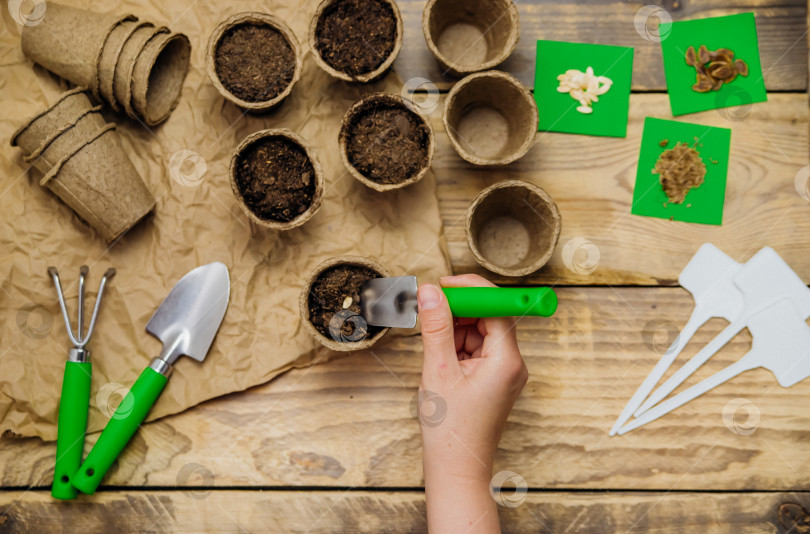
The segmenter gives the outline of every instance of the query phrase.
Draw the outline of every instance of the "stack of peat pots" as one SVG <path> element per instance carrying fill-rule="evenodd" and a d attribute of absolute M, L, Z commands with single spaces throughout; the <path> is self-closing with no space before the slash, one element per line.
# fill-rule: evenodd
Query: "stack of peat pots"
<path fill-rule="evenodd" d="M 151 126 L 161 123 L 169 116 L 178 103 L 190 58 L 190 43 L 186 36 L 138 19 L 130 14 L 98 13 L 49 2 L 42 23 L 22 28 L 22 50 L 28 57 L 45 68 L 80 87 L 87 88 L 98 101 L 104 101 L 117 111 L 123 111 L 130 117 Z"/>
<path fill-rule="evenodd" d="M 12 135 L 11 144 L 23 150 L 25 160 L 44 174 L 40 182 L 74 210 L 77 214 L 94 228 L 110 243 L 134 225 L 153 209 L 155 201 L 121 146 L 114 124 L 105 122 L 100 112 L 100 106 L 94 106 L 83 87 L 64 92 L 52 106 L 30 119 Z"/>
<path fill-rule="evenodd" d="M 501 167 L 522 158 L 534 144 L 539 122 L 538 109 L 531 91 L 510 74 L 492 69 L 504 61 L 515 49 L 519 36 L 519 20 L 517 8 L 511 0 L 428 0 L 423 13 L 422 27 L 427 45 L 445 74 L 463 78 L 453 86 L 446 98 L 442 122 L 452 145 L 461 158 L 478 167 Z M 483 190 L 469 206 L 466 218 L 468 244 L 477 262 L 487 269 L 501 275 L 515 277 L 528 275 L 544 266 L 552 256 L 560 234 L 561 218 L 555 202 L 542 188 L 521 180 L 504 180 Z"/>

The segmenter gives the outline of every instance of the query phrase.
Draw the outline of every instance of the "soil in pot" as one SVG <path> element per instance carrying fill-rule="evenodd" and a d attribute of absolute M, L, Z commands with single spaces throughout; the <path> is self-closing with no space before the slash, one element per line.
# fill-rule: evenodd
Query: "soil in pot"
<path fill-rule="evenodd" d="M 328 338 L 338 337 L 342 339 L 359 341 L 374 338 L 383 328 L 370 325 L 366 326 L 363 321 L 344 320 L 340 325 L 340 336 L 333 336 L 330 332 L 330 324 L 335 314 L 343 310 L 348 310 L 351 315 L 360 314 L 359 297 L 360 288 L 364 282 L 370 279 L 382 277 L 379 273 L 366 266 L 342 264 L 331 267 L 321 272 L 311 285 L 308 299 L 309 313 L 309 319 L 315 329 Z M 365 336 L 361 329 L 365 328 Z"/>
<path fill-rule="evenodd" d="M 358 114 L 350 126 L 347 141 L 347 153 L 349 161 L 359 172 L 369 179 L 382 184 L 393 184 L 403 182 L 421 171 L 427 164 L 429 156 L 430 132 L 428 128 L 420 118 L 410 110 L 393 106 L 375 106 Z"/>
<path fill-rule="evenodd" d="M 252 212 L 261 219 L 282 222 L 289 222 L 308 209 L 313 201 L 316 189 L 316 174 L 312 164 L 303 149 L 288 139 L 276 137 L 271 137 L 258 140 L 240 154 L 236 168 L 236 184 L 245 203 Z"/>
<path fill-rule="evenodd" d="M 237 98 L 249 102 L 262 102 L 270 100 L 282 93 L 292 81 L 296 63 L 294 51 L 281 33 L 268 25 L 245 22 L 227 30 L 218 43 L 215 54 L 215 66 L 217 75 L 224 87 Z"/>
<path fill-rule="evenodd" d="M 334 69 L 352 76 L 357 76 L 374 71 L 387 59 L 394 49 L 396 41 L 397 25 L 395 15 L 389 4 L 379 0 L 338 0 L 325 8 L 315 28 L 315 44 L 322 59 Z"/>

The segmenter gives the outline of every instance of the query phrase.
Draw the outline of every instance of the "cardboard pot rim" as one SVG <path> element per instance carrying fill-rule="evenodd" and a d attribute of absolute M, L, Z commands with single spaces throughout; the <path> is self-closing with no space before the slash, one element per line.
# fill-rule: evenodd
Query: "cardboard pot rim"
<path fill-rule="evenodd" d="M 88 139 L 78 145 L 68 154 L 55 164 L 49 172 L 44 175 L 40 181 L 40 186 L 46 186 L 48 182 L 56 176 L 67 161 L 83 149 L 94 142 L 97 139 L 109 131 L 113 130 L 117 127 L 115 123 L 107 123 Z"/>
<path fill-rule="evenodd" d="M 29 163 L 40 157 L 45 150 L 58 138 L 76 126 L 77 123 L 86 116 L 93 113 L 101 114 L 102 105 L 98 105 L 83 111 L 78 115 L 74 121 L 64 127 L 53 132 L 51 136 L 47 138 L 39 148 L 30 154 L 23 157 L 23 160 L 27 163 Z"/>
<path fill-rule="evenodd" d="M 502 71 L 491 70 L 471 74 L 459 81 L 450 90 L 446 98 L 442 115 L 442 120 L 449 139 L 456 152 L 465 160 L 476 165 L 505 165 L 513 162 L 525 156 L 532 146 L 535 140 L 539 126 L 539 112 L 534 98 L 529 89 L 513 76 Z M 448 119 L 448 111 L 454 103 L 460 92 L 470 85 L 478 83 L 483 80 L 503 80 L 517 89 L 523 101 L 533 112 L 531 118 L 532 122 L 531 135 L 524 139 L 519 148 L 507 156 L 499 158 L 484 158 L 466 150 L 453 132 L 455 131 Z"/>
<path fill-rule="evenodd" d="M 123 71 L 125 83 L 123 88 L 124 94 L 124 102 L 118 101 L 123 107 L 127 116 L 134 119 L 138 118 L 132 105 L 132 77 L 136 63 L 143 50 L 148 43 L 150 41 L 158 35 L 170 32 L 169 28 L 162 26 L 153 26 L 152 32 L 149 36 L 140 46 L 132 58 L 132 62 L 121 66 L 126 70 Z M 122 59 L 120 53 L 115 69 L 118 70 L 118 62 Z M 115 92 L 116 83 L 113 80 L 113 91 Z M 130 35 L 130 39 L 135 33 L 135 32 Z"/>
<path fill-rule="evenodd" d="M 321 166 L 313 147 L 303 138 L 288 128 L 274 128 L 257 131 L 247 136 L 236 148 L 231 159 L 229 170 L 229 180 L 233 194 L 242 210 L 251 221 L 263 227 L 279 230 L 288 230 L 302 225 L 310 219 L 319 209 L 321 205 L 324 191 L 324 178 Z M 315 174 L 315 190 L 311 204 L 306 210 L 290 221 L 285 222 L 261 219 L 246 204 L 236 182 L 236 167 L 238 159 L 247 148 L 260 140 L 269 137 L 282 137 L 291 141 L 303 150 L 313 167 Z"/>
<path fill-rule="evenodd" d="M 346 112 L 343 117 L 338 139 L 341 157 L 344 165 L 353 177 L 368 187 L 377 191 L 386 191 L 398 189 L 418 182 L 426 175 L 432 164 L 435 150 L 435 135 L 431 124 L 428 118 L 418 110 L 408 105 L 402 96 L 381 92 L 367 95 L 354 103 Z M 401 182 L 390 184 L 382 184 L 368 178 L 352 165 L 348 157 L 348 139 L 351 133 L 349 129 L 354 119 L 371 105 L 382 101 L 387 104 L 399 107 L 416 115 L 428 129 L 429 139 L 427 159 L 425 164 L 416 174 Z"/>
<path fill-rule="evenodd" d="M 113 21 L 106 30 L 101 46 L 99 48 L 94 61 L 95 71 L 95 77 L 90 88 L 92 94 L 97 100 L 101 101 L 100 91 L 100 80 L 98 74 L 100 61 L 102 54 L 110 35 L 115 28 L 123 22 L 137 22 L 139 18 L 132 14 L 125 14 L 119 16 L 115 19 Z"/>
<path fill-rule="evenodd" d="M 82 93 L 86 93 L 87 89 L 83 87 L 77 87 L 61 93 L 56 101 L 45 109 L 30 118 L 19 127 L 12 135 L 10 139 L 10 145 L 16 147 L 17 138 L 37 120 L 48 114 L 63 101 L 70 96 Z"/>
<path fill-rule="evenodd" d="M 187 36 L 181 33 L 164 33 L 156 35 L 149 39 L 133 65 L 133 78 L 131 82 L 132 93 L 131 98 L 134 109 L 148 126 L 154 126 L 161 123 L 169 117 L 178 104 L 182 93 L 182 86 L 189 69 L 191 50 L 191 43 Z M 167 47 L 175 43 L 184 43 L 189 58 L 185 63 L 179 88 L 170 105 L 163 114 L 156 117 L 150 116 L 149 96 L 151 75 L 158 60 Z M 144 53 L 152 42 L 158 42 L 156 53 L 150 58 L 147 71 L 148 75 L 143 79 L 137 75 L 140 62 L 145 59 Z"/>
<path fill-rule="evenodd" d="M 316 45 L 316 31 L 318 22 L 325 9 L 330 5 L 341 0 L 321 0 L 310 23 L 308 34 L 309 45 L 316 63 L 326 72 L 335 78 L 350 82 L 366 83 L 375 80 L 384 74 L 398 56 L 402 47 L 404 35 L 403 21 L 398 6 L 394 0 L 379 0 L 391 7 L 395 19 L 396 31 L 393 49 L 387 58 L 374 70 L 356 76 L 352 76 L 336 69 L 327 63 L 322 57 Z"/>
<path fill-rule="evenodd" d="M 549 194 L 539 186 L 523 180 L 513 179 L 507 179 L 496 183 L 482 190 L 471 203 L 467 210 L 465 224 L 467 243 L 477 262 L 482 266 L 491 271 L 505 276 L 516 277 L 528 275 L 538 270 L 548 263 L 552 256 L 557 244 L 561 230 L 561 218 L 557 204 Z M 540 257 L 527 266 L 520 268 L 498 266 L 482 255 L 477 246 L 476 239 L 472 232 L 472 223 L 477 209 L 495 191 L 509 188 L 518 188 L 526 190 L 530 193 L 539 197 L 550 209 L 553 215 L 552 219 L 554 224 L 552 229 L 553 235 L 550 245 Z"/>
<path fill-rule="evenodd" d="M 353 342 L 339 342 L 325 336 L 313 326 L 309 319 L 309 295 L 313 282 L 328 268 L 339 265 L 355 265 L 370 268 L 384 277 L 389 277 L 393 276 L 390 270 L 375 259 L 368 257 L 353 255 L 341 255 L 324 260 L 309 273 L 299 294 L 299 307 L 300 317 L 306 331 L 326 347 L 335 351 L 344 352 L 366 349 L 372 346 L 391 329 L 387 327 L 382 328 L 378 334 L 371 338 Z"/>
<path fill-rule="evenodd" d="M 299 43 L 295 35 L 287 24 L 283 20 L 267 13 L 249 11 L 235 14 L 223 21 L 217 26 L 209 37 L 206 50 L 205 69 L 209 78 L 219 93 L 227 100 L 244 109 L 259 112 L 268 110 L 276 106 L 288 96 L 300 78 L 302 69 L 302 56 Z M 295 64 L 292 78 L 288 85 L 277 95 L 269 100 L 258 102 L 252 102 L 241 99 L 227 90 L 222 83 L 216 71 L 215 53 L 220 40 L 227 31 L 233 27 L 250 22 L 257 22 L 268 26 L 279 32 L 293 51 Z"/>
<path fill-rule="evenodd" d="M 476 65 L 462 65 L 446 57 L 439 49 L 430 31 L 430 18 L 434 8 L 440 0 L 428 0 L 423 10 L 422 25 L 423 34 L 429 49 L 435 58 L 447 69 L 449 74 L 459 77 L 476 72 L 492 69 L 507 59 L 515 51 L 520 35 L 519 13 L 516 5 L 512 0 L 507 0 L 510 5 L 508 9 L 509 20 L 513 29 L 506 47 L 495 58 Z"/>
<path fill-rule="evenodd" d="M 105 94 L 101 79 L 101 59 L 104 53 L 103 48 L 99 59 L 97 73 L 99 88 L 99 92 L 102 101 L 107 103 L 115 112 L 120 112 L 122 108 L 115 97 L 115 72 L 119 59 L 121 53 L 126 43 L 135 31 L 143 27 L 156 27 L 152 22 L 137 20 L 131 21 L 122 21 L 122 23 L 127 22 L 132 22 L 132 26 L 126 34 L 115 51 L 112 63 L 112 73 L 110 74 L 109 91 L 109 97 Z M 106 49 L 112 30 L 104 44 Z"/>

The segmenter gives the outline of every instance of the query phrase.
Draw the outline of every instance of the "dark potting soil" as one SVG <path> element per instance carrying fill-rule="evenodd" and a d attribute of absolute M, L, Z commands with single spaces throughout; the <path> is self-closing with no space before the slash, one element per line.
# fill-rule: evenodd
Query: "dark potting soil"
<path fill-rule="evenodd" d="M 318 21 L 315 32 L 315 44 L 323 60 L 334 69 L 352 76 L 356 76 L 371 72 L 378 68 L 393 51 L 396 40 L 396 18 L 390 6 L 379 0 L 339 0 L 326 8 Z"/>
<path fill-rule="evenodd" d="M 261 219 L 283 222 L 291 221 L 306 210 L 312 203 L 316 188 L 316 175 L 312 164 L 303 149 L 288 139 L 276 137 L 271 137 L 258 140 L 241 153 L 237 162 L 235 175 L 237 186 L 248 208 Z"/>
<path fill-rule="evenodd" d="M 427 165 L 430 133 L 428 128 L 418 115 L 407 109 L 391 106 L 378 106 L 359 113 L 350 126 L 347 138 L 347 150 L 349 162 L 367 178 L 381 184 L 391 184 L 400 183 L 412 177 Z"/>
<path fill-rule="evenodd" d="M 292 80 L 295 69 L 295 58 L 293 50 L 280 32 L 267 25 L 255 23 L 243 23 L 227 30 L 218 43 L 215 53 L 215 67 L 218 78 L 226 89 L 235 96 L 247 102 L 264 102 L 277 96 L 285 90 Z"/>
<path fill-rule="evenodd" d="M 336 341 L 359 341 L 372 338 L 380 332 L 382 328 L 370 325 L 365 327 L 365 336 L 361 330 L 365 325 L 364 321 L 354 320 L 344 320 L 341 325 L 339 336 L 331 336 L 329 326 L 335 314 L 345 309 L 353 315 L 360 315 L 359 292 L 362 285 L 366 280 L 382 277 L 379 273 L 367 267 L 352 265 L 337 265 L 327 269 L 320 274 L 312 284 L 308 298 L 309 314 L 310 321 L 319 332 L 328 338 L 333 339 L 337 337 Z M 346 309 L 343 304 L 349 304 Z"/>

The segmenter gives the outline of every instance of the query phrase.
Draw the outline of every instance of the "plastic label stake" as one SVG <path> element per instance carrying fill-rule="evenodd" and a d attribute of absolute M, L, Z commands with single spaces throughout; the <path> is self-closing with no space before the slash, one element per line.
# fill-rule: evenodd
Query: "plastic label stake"
<path fill-rule="evenodd" d="M 629 401 L 609 432 L 611 437 L 630 419 L 696 332 L 705 322 L 714 317 L 720 317 L 732 322 L 742 314 L 744 309 L 743 295 L 732 281 L 742 266 L 712 244 L 706 242 L 697 252 L 679 275 L 679 283 L 692 294 L 695 304 L 692 314 L 685 326 Z"/>
<path fill-rule="evenodd" d="M 619 433 L 623 434 L 650 422 L 664 415 L 743 372 L 760 367 L 768 368 L 775 376 L 782 387 L 789 387 L 810 376 L 810 328 L 789 299 L 783 299 L 751 317 L 747 325 L 753 337 L 751 350 L 738 361 L 692 387 L 652 408 L 622 428 Z"/>

